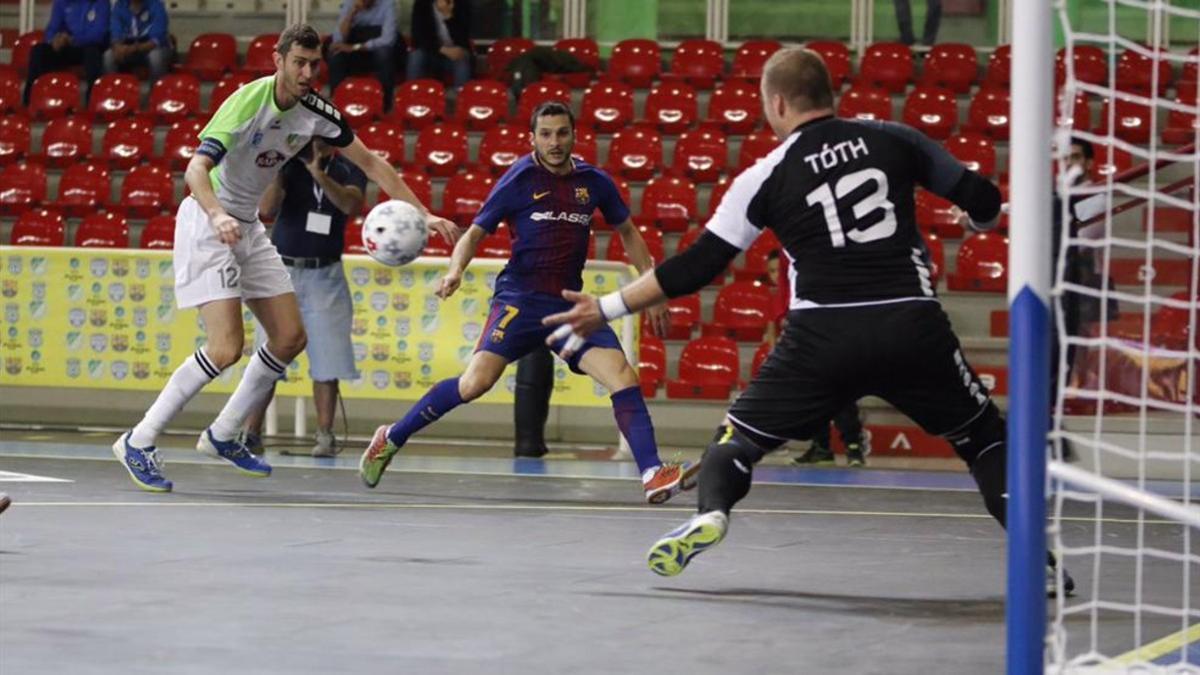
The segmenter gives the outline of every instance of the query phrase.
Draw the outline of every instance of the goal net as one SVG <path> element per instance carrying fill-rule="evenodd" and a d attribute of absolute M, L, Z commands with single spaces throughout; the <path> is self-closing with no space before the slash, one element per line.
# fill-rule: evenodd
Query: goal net
<path fill-rule="evenodd" d="M 1069 598 L 1064 574 L 1049 577 L 1056 594 L 1049 613 L 1044 654 L 1046 672 L 1200 673 L 1200 314 L 1197 285 L 1200 278 L 1200 164 L 1197 154 L 1197 46 L 1200 42 L 1200 2 L 1187 0 L 1056 0 L 1054 12 L 1061 39 L 1056 61 L 1054 148 L 1057 228 L 1051 281 L 1052 339 L 1048 545 L 1077 584 Z"/>

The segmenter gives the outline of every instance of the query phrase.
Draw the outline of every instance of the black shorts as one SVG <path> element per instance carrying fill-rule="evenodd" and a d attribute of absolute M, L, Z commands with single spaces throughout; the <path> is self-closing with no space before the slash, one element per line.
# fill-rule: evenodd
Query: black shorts
<path fill-rule="evenodd" d="M 914 301 L 861 307 L 811 309 L 790 312 L 782 336 L 750 384 L 729 409 L 728 417 L 734 426 L 767 450 L 779 446 L 786 440 L 807 440 L 846 406 L 867 395 L 880 396 L 930 434 L 944 436 L 966 427 L 990 405 L 989 393 L 965 359 L 947 316 L 937 302 Z"/>

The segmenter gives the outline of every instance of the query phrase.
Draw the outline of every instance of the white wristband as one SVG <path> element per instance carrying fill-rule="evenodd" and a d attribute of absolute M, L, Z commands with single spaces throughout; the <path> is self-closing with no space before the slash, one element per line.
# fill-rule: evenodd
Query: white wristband
<path fill-rule="evenodd" d="M 604 296 L 599 299 L 599 306 L 601 313 L 608 322 L 629 315 L 630 311 L 618 290 Z"/>

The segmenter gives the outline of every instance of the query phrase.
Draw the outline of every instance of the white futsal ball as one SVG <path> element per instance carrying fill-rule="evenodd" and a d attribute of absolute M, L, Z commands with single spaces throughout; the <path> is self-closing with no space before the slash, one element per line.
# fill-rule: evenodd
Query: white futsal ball
<path fill-rule="evenodd" d="M 387 266 L 396 266 L 405 265 L 421 255 L 427 243 L 428 232 L 425 219 L 415 206 L 401 200 L 391 200 L 376 205 L 369 213 L 363 223 L 362 232 L 363 244 L 371 257 Z"/>

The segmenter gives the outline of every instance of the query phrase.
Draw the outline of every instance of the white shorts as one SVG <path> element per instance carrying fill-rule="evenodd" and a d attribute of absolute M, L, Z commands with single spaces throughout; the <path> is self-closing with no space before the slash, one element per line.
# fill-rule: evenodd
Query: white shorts
<path fill-rule="evenodd" d="M 261 222 L 240 223 L 241 239 L 232 248 L 220 241 L 207 216 L 194 198 L 188 197 L 181 203 L 177 212 L 173 260 L 174 264 L 176 299 L 179 309 L 199 306 L 213 301 L 232 298 L 251 299 L 272 297 L 294 292 L 290 276 Z"/>

